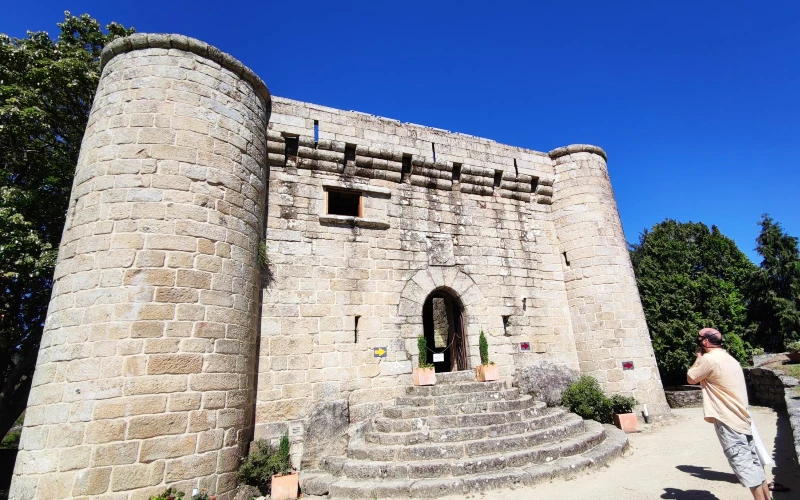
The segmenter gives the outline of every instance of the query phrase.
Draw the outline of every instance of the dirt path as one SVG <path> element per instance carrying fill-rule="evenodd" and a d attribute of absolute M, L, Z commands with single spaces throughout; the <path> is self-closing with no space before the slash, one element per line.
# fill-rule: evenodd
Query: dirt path
<path fill-rule="evenodd" d="M 718 442 L 712 425 L 702 421 L 702 410 L 698 408 L 673 410 L 675 418 L 668 422 L 647 426 L 643 432 L 629 435 L 631 446 L 625 457 L 614 461 L 607 467 L 571 480 L 560 480 L 527 488 L 470 494 L 466 498 L 481 500 L 539 499 L 608 500 L 612 499 L 637 500 L 667 499 L 686 500 L 746 500 L 752 498 L 748 490 L 740 485 L 731 471 Z M 775 494 L 775 500 L 800 499 L 800 469 L 794 456 L 791 432 L 787 418 L 768 408 L 756 407 L 753 412 L 757 427 L 767 448 L 773 448 L 775 464 L 772 471 L 779 482 L 791 488 L 792 492 Z M 462 500 L 464 495 L 446 497 L 447 500 Z"/>

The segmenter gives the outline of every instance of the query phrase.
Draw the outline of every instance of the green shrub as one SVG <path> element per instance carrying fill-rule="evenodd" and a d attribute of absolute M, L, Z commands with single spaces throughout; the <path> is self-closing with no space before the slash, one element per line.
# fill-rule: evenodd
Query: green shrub
<path fill-rule="evenodd" d="M 786 347 L 789 352 L 795 353 L 800 352 L 800 341 L 794 341 L 786 344 Z"/>
<path fill-rule="evenodd" d="M 179 500 L 184 498 L 184 493 L 179 491 L 173 487 L 169 487 L 169 488 L 159 495 L 149 497 L 149 500 Z"/>
<path fill-rule="evenodd" d="M 21 429 L 13 429 L 4 437 L 0 443 L 0 449 L 18 449 L 21 433 Z"/>
<path fill-rule="evenodd" d="M 483 331 L 481 330 L 479 337 L 479 347 L 481 363 L 483 365 L 488 365 L 489 363 L 488 344 L 487 340 Z"/>
<path fill-rule="evenodd" d="M 427 342 L 424 335 L 419 335 L 417 341 L 419 354 L 418 367 L 422 369 L 427 368 L 433 367 L 433 364 L 427 362 Z"/>
<path fill-rule="evenodd" d="M 253 451 L 245 458 L 236 474 L 237 480 L 241 483 L 257 487 L 261 492 L 265 494 L 270 492 L 272 475 L 287 474 L 292 471 L 290 456 L 290 446 L 288 434 L 284 434 L 281 438 L 279 446 L 275 449 L 264 439 L 256 441 Z"/>
<path fill-rule="evenodd" d="M 612 420 L 612 407 L 611 400 L 604 395 L 597 381 L 592 376 L 581 376 L 577 381 L 569 385 L 564 391 L 562 395 L 562 404 L 567 407 L 571 412 L 575 413 L 585 419 L 591 419 L 603 423 L 610 423 Z"/>
<path fill-rule="evenodd" d="M 628 413 L 632 412 L 637 403 L 636 399 L 632 397 L 628 397 L 620 395 L 613 395 L 610 399 L 612 411 L 612 414 Z"/>

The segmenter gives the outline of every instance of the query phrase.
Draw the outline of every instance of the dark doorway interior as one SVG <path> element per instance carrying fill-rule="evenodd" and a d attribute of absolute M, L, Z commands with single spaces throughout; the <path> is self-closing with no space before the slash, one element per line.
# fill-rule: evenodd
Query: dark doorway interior
<path fill-rule="evenodd" d="M 428 296 L 423 306 L 423 324 L 424 334 L 428 344 L 427 363 L 433 363 L 436 372 L 445 372 L 466 370 L 468 360 L 463 313 L 459 300 L 445 290 L 436 290 Z M 434 361 L 434 353 L 440 353 L 444 355 L 442 361 Z"/>

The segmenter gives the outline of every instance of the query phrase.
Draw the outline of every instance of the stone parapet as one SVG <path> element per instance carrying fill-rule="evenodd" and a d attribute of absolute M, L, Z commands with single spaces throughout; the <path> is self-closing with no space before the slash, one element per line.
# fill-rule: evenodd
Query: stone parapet
<path fill-rule="evenodd" d="M 258 246 L 264 225 L 266 132 L 270 95 L 261 81 L 232 58 L 196 40 L 170 35 L 138 35 L 111 43 L 103 55 L 104 68 L 82 145 L 54 279 L 54 285 L 26 414 L 11 492 L 13 499 L 109 498 L 143 500 L 173 484 L 184 491 L 203 486 L 223 500 L 230 497 L 242 447 L 250 440 L 253 416 L 255 339 L 259 286 Z"/>

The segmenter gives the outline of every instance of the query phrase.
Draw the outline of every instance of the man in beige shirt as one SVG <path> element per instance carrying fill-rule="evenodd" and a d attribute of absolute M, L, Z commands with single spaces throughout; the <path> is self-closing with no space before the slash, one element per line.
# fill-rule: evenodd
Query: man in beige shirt
<path fill-rule="evenodd" d="M 722 348 L 722 333 L 712 328 L 703 328 L 698 334 L 698 344 L 697 359 L 687 374 L 687 381 L 691 384 L 701 384 L 702 389 L 705 420 L 714 424 L 717 435 L 727 459 L 741 484 L 748 487 L 756 500 L 769 500 L 771 496 L 767 484 L 763 466 L 759 460 L 751 433 L 751 420 L 748 411 L 748 397 L 743 372 L 739 363 Z"/>

